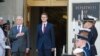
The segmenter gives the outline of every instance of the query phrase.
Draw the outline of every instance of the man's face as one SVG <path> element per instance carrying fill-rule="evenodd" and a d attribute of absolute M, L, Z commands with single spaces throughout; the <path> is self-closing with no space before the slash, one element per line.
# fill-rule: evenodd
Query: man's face
<path fill-rule="evenodd" d="M 85 45 L 86 41 L 81 39 L 78 39 L 76 43 L 77 48 L 78 47 L 83 47 L 81 46 Z"/>
<path fill-rule="evenodd" d="M 83 26 L 85 28 L 91 28 L 94 24 L 90 22 L 86 22 Z"/>
<path fill-rule="evenodd" d="M 83 31 L 83 32 L 80 33 L 80 35 L 84 36 L 88 36 L 88 32 Z"/>
<path fill-rule="evenodd" d="M 75 44 L 76 44 L 76 47 L 80 47 L 82 43 L 83 42 L 79 39 L 78 39 Z"/>
<path fill-rule="evenodd" d="M 41 15 L 41 18 L 42 22 L 46 22 L 48 18 L 47 15 Z"/>
<path fill-rule="evenodd" d="M 23 24 L 23 19 L 16 19 L 16 24 L 19 25 Z"/>

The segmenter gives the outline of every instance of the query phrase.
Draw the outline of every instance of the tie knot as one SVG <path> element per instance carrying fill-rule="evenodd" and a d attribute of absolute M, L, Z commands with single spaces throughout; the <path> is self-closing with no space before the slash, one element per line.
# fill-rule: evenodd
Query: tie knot
<path fill-rule="evenodd" d="M 45 28 L 45 23 L 44 26 Z"/>
<path fill-rule="evenodd" d="M 20 26 L 21 25 L 17 26 L 20 27 Z"/>
<path fill-rule="evenodd" d="M 20 25 L 19 26 L 18 24 L 17 29 L 20 29 Z"/>

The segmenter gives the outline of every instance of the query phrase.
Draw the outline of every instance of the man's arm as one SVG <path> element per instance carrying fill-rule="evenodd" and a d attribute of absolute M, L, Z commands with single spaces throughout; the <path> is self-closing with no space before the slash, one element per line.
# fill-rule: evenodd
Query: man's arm
<path fill-rule="evenodd" d="M 30 35 L 29 37 L 29 31 L 27 27 L 26 28 L 26 32 L 27 44 L 26 53 L 28 53 L 30 49 L 30 43 L 29 39 Z"/>
<path fill-rule="evenodd" d="M 94 38 L 91 38 L 92 45 L 93 44 L 94 44 L 97 38 L 98 34 L 97 29 L 95 28 L 93 28 L 91 34 L 93 35 L 90 35 Z"/>
<path fill-rule="evenodd" d="M 13 33 L 13 29 L 12 27 L 9 33 L 9 37 L 11 41 L 13 41 L 17 40 L 16 34 Z"/>
<path fill-rule="evenodd" d="M 26 28 L 26 32 L 27 38 L 27 48 L 30 48 L 30 43 L 29 39 L 30 35 L 29 37 L 29 32 L 28 28 Z"/>
<path fill-rule="evenodd" d="M 51 27 L 52 25 L 51 30 L 51 36 L 52 40 L 51 38 L 52 42 L 52 48 L 55 48 L 55 37 L 54 30 L 54 26 L 52 24 Z"/>

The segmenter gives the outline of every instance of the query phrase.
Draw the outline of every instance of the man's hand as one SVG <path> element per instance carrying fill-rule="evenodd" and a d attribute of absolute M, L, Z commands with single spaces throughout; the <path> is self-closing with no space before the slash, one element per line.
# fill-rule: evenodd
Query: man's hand
<path fill-rule="evenodd" d="M 7 45 L 6 47 L 5 45 L 5 49 L 11 49 L 11 47 Z"/>
<path fill-rule="evenodd" d="M 31 49 L 27 48 L 26 49 L 26 53 L 29 53 L 29 50 Z"/>
<path fill-rule="evenodd" d="M 52 48 L 51 51 L 56 51 L 56 48 Z"/>
<path fill-rule="evenodd" d="M 36 52 L 38 52 L 38 49 L 36 49 Z"/>
<path fill-rule="evenodd" d="M 25 35 L 24 34 L 22 31 L 20 34 L 19 32 L 16 36 L 16 37 L 21 36 Z"/>

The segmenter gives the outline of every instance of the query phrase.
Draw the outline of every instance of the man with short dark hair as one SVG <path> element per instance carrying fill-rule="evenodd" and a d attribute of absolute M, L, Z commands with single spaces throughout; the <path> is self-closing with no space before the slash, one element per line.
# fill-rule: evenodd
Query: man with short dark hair
<path fill-rule="evenodd" d="M 51 51 L 54 51 L 55 47 L 55 39 L 54 35 L 53 24 L 52 24 L 48 22 L 47 23 L 48 15 L 46 13 L 42 13 L 41 16 L 41 20 L 42 22 L 39 26 L 38 24 L 37 33 L 37 39 L 36 46 L 38 54 L 38 56 L 51 56 Z"/>

